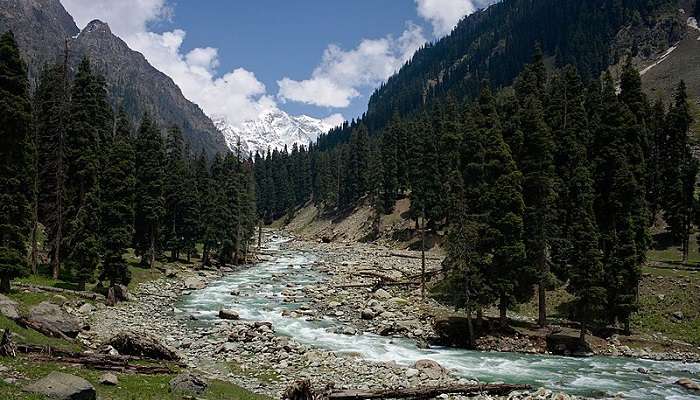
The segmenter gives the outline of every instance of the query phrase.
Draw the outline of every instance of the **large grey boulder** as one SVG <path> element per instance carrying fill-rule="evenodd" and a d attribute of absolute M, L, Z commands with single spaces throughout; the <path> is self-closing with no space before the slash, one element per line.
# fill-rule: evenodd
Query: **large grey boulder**
<path fill-rule="evenodd" d="M 0 294 L 0 314 L 10 319 L 15 320 L 19 319 L 20 316 L 19 313 L 18 303 L 6 296 Z"/>
<path fill-rule="evenodd" d="M 54 400 L 96 400 L 96 389 L 86 380 L 76 376 L 58 372 L 51 372 L 48 376 L 26 386 L 24 390 L 28 392 L 42 395 Z"/>
<path fill-rule="evenodd" d="M 221 310 L 220 310 L 218 315 L 220 319 L 231 320 L 236 320 L 240 319 L 240 316 L 238 312 L 234 310 L 228 309 L 223 309 Z"/>
<path fill-rule="evenodd" d="M 190 277 L 186 279 L 185 278 L 184 284 L 187 289 L 192 290 L 200 290 L 205 288 L 206 287 L 206 283 L 201 279 L 196 277 Z"/>
<path fill-rule="evenodd" d="M 700 392 L 700 384 L 697 383 L 689 379 L 685 378 L 679 378 L 675 383 L 680 386 L 681 386 L 690 391 L 699 392 Z"/>
<path fill-rule="evenodd" d="M 58 305 L 48 302 L 43 302 L 31 308 L 28 320 L 39 327 L 43 331 L 53 334 L 55 336 L 60 336 L 64 335 L 73 338 L 77 337 L 81 330 L 82 326 L 80 321 L 68 314 Z"/>
<path fill-rule="evenodd" d="M 173 393 L 187 393 L 200 395 L 206 391 L 208 385 L 206 381 L 200 377 L 189 372 L 186 372 L 178 375 L 170 381 L 170 388 Z"/>

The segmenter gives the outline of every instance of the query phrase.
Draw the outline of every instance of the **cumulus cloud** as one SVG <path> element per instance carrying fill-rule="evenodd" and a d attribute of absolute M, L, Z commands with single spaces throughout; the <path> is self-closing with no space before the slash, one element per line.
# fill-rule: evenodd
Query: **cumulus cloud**
<path fill-rule="evenodd" d="M 278 98 L 283 101 L 295 101 L 318 106 L 342 108 L 349 106 L 352 100 L 360 95 L 360 89 L 376 87 L 399 69 L 403 63 L 409 60 L 415 51 L 426 42 L 421 27 L 409 22 L 406 29 L 398 39 L 390 36 L 378 39 L 364 39 L 355 49 L 345 50 L 336 45 L 329 45 L 324 52 L 321 62 L 314 70 L 309 79 L 296 80 L 286 77 L 278 81 L 279 89 Z"/>
<path fill-rule="evenodd" d="M 434 36 L 439 37 L 446 35 L 450 32 L 463 17 L 472 13 L 479 9 L 494 3 L 499 0 L 415 0 L 419 16 L 427 20 L 432 24 Z"/>
<path fill-rule="evenodd" d="M 182 91 L 186 98 L 198 104 L 210 117 L 224 118 L 230 123 L 235 125 L 256 118 L 264 111 L 279 107 L 273 96 L 268 95 L 265 85 L 259 81 L 253 73 L 242 68 L 238 68 L 220 75 L 216 69 L 220 66 L 217 48 L 207 47 L 196 48 L 186 53 L 181 48 L 187 32 L 178 29 L 162 33 L 155 33 L 149 30 L 149 24 L 165 20 L 172 16 L 173 10 L 165 0 L 60 0 L 81 29 L 93 19 L 99 19 L 109 24 L 112 31 L 121 38 L 133 49 L 142 53 L 152 65 L 172 78 Z M 328 118 L 338 118 L 334 115 Z"/>

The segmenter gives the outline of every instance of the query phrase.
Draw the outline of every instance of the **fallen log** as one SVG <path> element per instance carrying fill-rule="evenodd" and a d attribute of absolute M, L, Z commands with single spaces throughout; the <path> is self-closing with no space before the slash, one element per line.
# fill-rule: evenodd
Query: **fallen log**
<path fill-rule="evenodd" d="M 72 352 L 49 347 L 26 345 L 21 344 L 16 346 L 17 352 L 29 355 L 34 361 L 48 361 L 62 363 L 83 365 L 94 369 L 101 370 L 128 372 L 143 374 L 166 374 L 171 373 L 174 371 L 167 366 L 161 364 L 157 365 L 131 364 L 130 361 L 139 361 L 144 359 L 140 357 L 128 356 L 120 356 L 95 354 Z"/>
<path fill-rule="evenodd" d="M 293 382 L 283 393 L 282 400 L 349 400 L 372 399 L 425 399 L 434 398 L 443 394 L 458 394 L 467 396 L 478 395 L 496 395 L 500 396 L 507 395 L 514 391 L 531 389 L 531 385 L 495 384 L 471 385 L 449 385 L 429 387 L 402 388 L 378 390 L 336 390 L 329 386 L 319 390 L 315 390 L 308 380 Z"/>
<path fill-rule="evenodd" d="M 101 301 L 103 302 L 107 299 L 103 295 L 96 293 L 84 291 L 79 291 L 59 288 L 47 286 L 36 285 L 32 285 L 20 283 L 13 283 L 13 286 L 20 288 L 37 290 L 41 291 L 57 293 L 66 293 L 90 300 L 97 301 Z"/>
<path fill-rule="evenodd" d="M 398 282 L 385 282 L 363 283 L 357 283 L 337 285 L 333 287 L 338 288 L 370 288 L 368 287 L 374 288 L 375 291 L 380 288 L 384 287 L 403 286 L 412 286 L 410 285 L 416 286 L 420 285 L 420 282 L 412 281 L 402 281 Z"/>
<path fill-rule="evenodd" d="M 353 275 L 367 277 L 372 277 L 377 278 L 383 281 L 390 282 L 395 282 L 397 279 L 393 277 L 373 271 L 367 270 L 361 270 L 357 272 Z"/>
<path fill-rule="evenodd" d="M 406 254 L 402 253 L 394 252 L 392 252 L 387 255 L 384 256 L 389 257 L 397 257 L 402 258 L 415 259 L 419 260 L 421 259 L 421 255 Z M 428 256 L 426 255 L 425 259 L 428 260 L 438 261 L 442 261 L 443 257 Z"/>
<path fill-rule="evenodd" d="M 32 329 L 46 336 L 62 339 L 73 343 L 74 339 L 55 329 L 50 329 L 31 321 L 25 317 L 21 317 L 15 320 L 17 324 L 26 329 Z"/>

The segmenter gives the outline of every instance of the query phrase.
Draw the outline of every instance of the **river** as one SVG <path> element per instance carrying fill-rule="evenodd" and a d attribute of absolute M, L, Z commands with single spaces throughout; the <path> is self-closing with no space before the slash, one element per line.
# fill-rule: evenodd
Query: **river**
<path fill-rule="evenodd" d="M 700 376 L 700 364 L 607 357 L 576 358 L 513 353 L 479 352 L 446 348 L 418 349 L 413 341 L 368 334 L 351 336 L 332 333 L 338 322 L 331 318 L 307 321 L 302 318 L 285 317 L 281 314 L 285 309 L 292 310 L 302 307 L 305 302 L 285 303 L 281 292 L 291 283 L 302 286 L 318 282 L 326 278 L 311 268 L 317 256 L 309 252 L 281 249 L 287 238 L 275 237 L 267 245 L 267 251 L 274 255 L 271 259 L 246 270 L 227 275 L 205 288 L 182 298 L 178 306 L 183 312 L 196 316 L 201 323 L 211 323 L 216 320 L 221 304 L 234 304 L 242 319 L 271 321 L 278 334 L 287 335 L 306 345 L 338 352 L 356 353 L 369 360 L 382 361 L 395 361 L 400 364 L 410 365 L 419 359 L 433 359 L 459 376 L 486 382 L 501 381 L 509 383 L 524 383 L 573 394 L 597 398 L 609 398 L 621 393 L 628 399 L 695 399 L 700 398 L 675 385 L 675 381 L 682 377 L 698 380 Z M 231 290 L 241 291 L 238 296 L 231 296 Z M 640 368 L 648 370 L 648 374 L 639 373 Z"/>

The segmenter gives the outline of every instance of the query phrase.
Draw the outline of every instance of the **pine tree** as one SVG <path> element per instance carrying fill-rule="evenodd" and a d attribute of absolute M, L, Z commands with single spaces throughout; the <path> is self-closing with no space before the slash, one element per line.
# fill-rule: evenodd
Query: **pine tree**
<path fill-rule="evenodd" d="M 399 177 L 397 153 L 398 149 L 399 133 L 399 126 L 400 122 L 396 114 L 387 129 L 381 137 L 381 163 L 383 168 L 382 173 L 383 212 L 390 214 L 393 210 L 399 188 Z"/>
<path fill-rule="evenodd" d="M 38 179 L 38 216 L 46 231 L 53 278 L 58 279 L 61 264 L 63 260 L 64 236 L 66 229 L 66 174 L 67 166 L 66 157 L 67 151 L 66 137 L 69 103 L 67 70 L 66 63 L 45 67 L 41 73 L 39 83 L 35 95 L 35 121 L 37 133 Z"/>
<path fill-rule="evenodd" d="M 66 212 L 68 227 L 65 243 L 67 251 L 66 263 L 71 269 L 80 288 L 83 289 L 88 281 L 92 280 L 100 258 L 100 192 L 99 188 L 100 154 L 99 140 L 106 127 L 104 123 L 108 117 L 99 114 L 106 111 L 100 106 L 106 95 L 105 89 L 93 73 L 88 59 L 84 58 L 79 66 L 73 84 L 70 108 L 70 118 L 66 137 L 67 161 L 67 178 L 66 182 L 68 205 Z"/>
<path fill-rule="evenodd" d="M 28 237 L 31 227 L 32 172 L 31 145 L 31 106 L 26 65 L 21 58 L 18 46 L 11 31 L 0 36 L 0 292 L 9 292 L 11 280 L 27 273 L 27 247 Z"/>
<path fill-rule="evenodd" d="M 160 130 L 151 119 L 149 115 L 145 114 L 140 126 L 136 143 L 136 180 L 135 229 L 134 246 L 137 255 L 141 256 L 141 262 L 143 266 L 153 267 L 160 248 L 161 229 L 165 212 L 163 189 L 165 176 L 164 167 L 164 161 L 165 157 Z"/>
<path fill-rule="evenodd" d="M 179 127 L 174 127 L 169 130 L 165 150 L 165 170 L 163 192 L 165 203 L 165 213 L 162 232 L 163 236 L 164 249 L 170 251 L 172 260 L 179 260 L 179 252 L 184 246 L 184 239 L 183 234 L 185 213 L 184 204 L 186 193 L 192 189 L 187 187 L 187 164 L 184 139 L 182 132 Z"/>
<path fill-rule="evenodd" d="M 671 234 L 675 242 L 681 244 L 683 263 L 688 263 L 689 241 L 694 203 L 695 182 L 698 171 L 698 162 L 692 155 L 689 142 L 689 134 L 692 117 L 689 109 L 685 83 L 681 82 L 676 91 L 674 98 L 674 103 L 669 111 L 666 122 L 667 142 L 664 150 L 665 154 L 663 170 L 664 184 L 664 216 Z"/>
<path fill-rule="evenodd" d="M 524 218 L 526 243 L 528 258 L 534 265 L 538 275 L 538 293 L 539 315 L 538 322 L 540 326 L 546 326 L 546 290 L 549 285 L 550 277 L 548 253 L 552 245 L 553 230 L 552 212 L 555 199 L 554 186 L 554 172 L 553 157 L 554 145 L 549 128 L 545 123 L 541 102 L 532 94 L 525 102 L 519 118 L 524 136 L 523 150 L 520 168 L 524 174 L 523 187 L 523 195 L 526 207 Z"/>
<path fill-rule="evenodd" d="M 128 285 L 131 279 L 131 275 L 124 255 L 127 249 L 132 244 L 134 229 L 135 175 L 135 152 L 132 143 L 132 128 L 131 123 L 123 108 L 120 109 L 116 118 L 114 136 L 111 141 L 105 143 L 105 163 L 101 178 L 102 200 L 102 235 L 103 247 L 101 280 L 108 280 L 111 287 L 118 285 Z"/>

